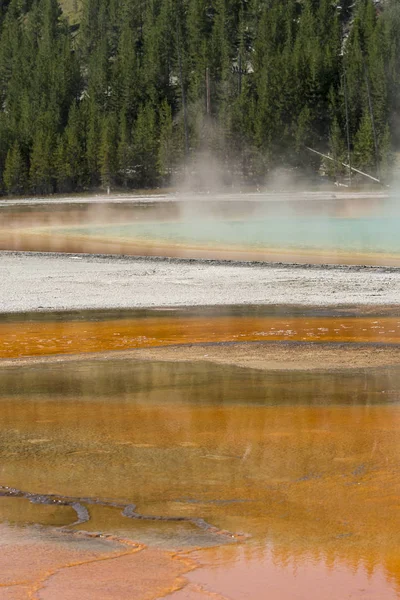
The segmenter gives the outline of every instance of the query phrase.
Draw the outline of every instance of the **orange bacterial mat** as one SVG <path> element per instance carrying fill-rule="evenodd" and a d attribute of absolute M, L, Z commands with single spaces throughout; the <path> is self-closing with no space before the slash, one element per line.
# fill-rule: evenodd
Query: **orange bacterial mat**
<path fill-rule="evenodd" d="M 0 324 L 0 358 L 11 358 L 59 354 L 69 354 L 163 346 L 178 344 L 260 341 L 285 341 L 383 343 L 394 344 L 400 343 L 400 317 L 284 317 L 280 318 L 270 317 L 213 316 L 199 317 L 179 316 L 181 317 L 155 317 L 116 319 L 104 321 L 70 321 L 40 322 L 26 321 Z"/>

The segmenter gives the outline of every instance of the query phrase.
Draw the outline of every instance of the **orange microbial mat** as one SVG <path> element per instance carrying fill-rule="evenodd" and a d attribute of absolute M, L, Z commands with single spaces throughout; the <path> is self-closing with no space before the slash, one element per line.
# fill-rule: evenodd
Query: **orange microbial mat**
<path fill-rule="evenodd" d="M 213 342 L 284 341 L 330 342 L 366 342 L 396 344 L 400 343 L 400 317 L 288 317 L 206 316 L 200 317 L 183 315 L 178 317 L 157 317 L 114 319 L 102 321 L 84 320 L 0 322 L 0 358 L 11 358 L 57 354 L 72 354 L 82 352 L 93 352 L 174 345 Z"/>

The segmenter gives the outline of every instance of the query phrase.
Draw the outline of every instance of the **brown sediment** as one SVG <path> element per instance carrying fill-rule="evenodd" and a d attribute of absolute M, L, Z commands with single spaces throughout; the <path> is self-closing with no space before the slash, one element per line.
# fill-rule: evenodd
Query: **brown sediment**
<path fill-rule="evenodd" d="M 90 352 L 97 352 L 189 344 L 257 341 L 339 343 L 373 343 L 400 344 L 400 318 L 387 316 L 373 317 L 324 317 L 320 316 L 292 317 L 217 316 L 207 315 L 200 317 L 179 315 L 181 316 L 114 319 L 106 321 L 17 321 L 0 323 L 0 359 L 5 359 L 56 354 L 72 354 Z"/>

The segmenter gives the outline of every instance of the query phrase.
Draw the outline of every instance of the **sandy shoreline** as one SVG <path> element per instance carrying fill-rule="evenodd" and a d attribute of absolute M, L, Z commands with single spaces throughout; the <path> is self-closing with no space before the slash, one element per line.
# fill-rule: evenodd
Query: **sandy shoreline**
<path fill-rule="evenodd" d="M 173 259 L 122 257 L 102 255 L 71 255 L 39 253 L 0 252 L 0 313 L 11 312 L 126 308 L 263 304 L 268 305 L 284 304 L 309 306 L 368 305 L 383 306 L 400 304 L 400 269 L 377 267 L 322 266 L 257 263 L 243 263 Z"/>

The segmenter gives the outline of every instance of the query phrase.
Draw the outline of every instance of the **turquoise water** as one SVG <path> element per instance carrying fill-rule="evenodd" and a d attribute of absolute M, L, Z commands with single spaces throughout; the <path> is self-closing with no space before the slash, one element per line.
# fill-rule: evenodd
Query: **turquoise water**
<path fill-rule="evenodd" d="M 298 248 L 311 249 L 400 254 L 400 216 L 387 217 L 335 218 L 317 216 L 299 217 L 276 217 L 253 220 L 221 220 L 198 218 L 189 221 L 125 223 L 127 224 L 76 227 L 59 230 L 59 233 L 136 241 L 158 241 L 162 243 L 197 244 L 209 246 L 236 246 L 258 248 Z"/>

